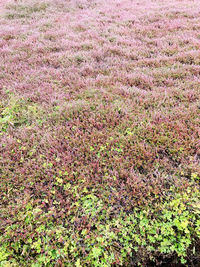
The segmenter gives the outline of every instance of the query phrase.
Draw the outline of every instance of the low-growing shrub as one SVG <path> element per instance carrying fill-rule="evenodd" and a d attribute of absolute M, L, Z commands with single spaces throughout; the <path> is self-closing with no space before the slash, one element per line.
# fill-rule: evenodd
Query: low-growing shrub
<path fill-rule="evenodd" d="M 148 263 L 153 262 L 158 265 L 165 262 L 170 258 L 175 257 L 177 263 L 185 264 L 193 257 L 199 256 L 200 218 L 200 209 L 199 204 L 200 198 L 199 189 L 189 187 L 184 193 L 173 187 L 166 191 L 164 196 L 155 202 L 145 206 L 137 207 L 133 207 L 129 212 L 125 212 L 123 206 L 119 207 L 116 214 L 113 214 L 113 206 L 104 198 L 98 197 L 95 193 L 89 193 L 86 187 L 82 192 L 76 187 L 71 187 L 69 183 L 63 186 L 63 179 L 57 178 L 55 184 L 59 187 L 64 187 L 64 191 L 71 189 L 73 194 L 79 196 L 75 202 L 70 205 L 68 212 L 60 209 L 59 216 L 56 211 L 56 206 L 61 204 L 55 200 L 53 206 L 46 210 L 43 205 L 37 205 L 30 199 L 24 208 L 19 209 L 14 218 L 15 223 L 4 228 L 4 233 L 0 238 L 0 266 L 12 266 L 13 263 L 19 266 L 53 266 L 57 265 L 76 266 L 141 266 L 148 266 Z M 43 201 L 48 203 L 47 199 Z"/>

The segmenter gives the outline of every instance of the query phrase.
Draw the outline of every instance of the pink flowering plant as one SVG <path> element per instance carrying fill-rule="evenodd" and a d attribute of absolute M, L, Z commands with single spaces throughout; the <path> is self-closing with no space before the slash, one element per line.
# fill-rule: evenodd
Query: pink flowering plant
<path fill-rule="evenodd" d="M 125 266 L 199 266 L 200 258 L 200 94 L 200 1 L 196 0 L 93 0 L 2 0 L 0 4 L 0 267 L 9 266 L 30 266 L 34 267 L 51 266 L 94 266 L 98 267 Z"/>

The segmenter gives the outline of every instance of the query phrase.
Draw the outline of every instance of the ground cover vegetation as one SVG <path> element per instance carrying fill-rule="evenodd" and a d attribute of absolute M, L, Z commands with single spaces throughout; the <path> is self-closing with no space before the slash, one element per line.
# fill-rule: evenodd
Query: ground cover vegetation
<path fill-rule="evenodd" d="M 199 192 L 200 170 L 200 131 L 200 1 L 196 0 L 66 0 L 35 0 L 9 1 L 3 0 L 0 5 L 0 266 L 30 266 L 34 267 L 51 266 L 199 266 L 200 258 L 200 196 Z"/>

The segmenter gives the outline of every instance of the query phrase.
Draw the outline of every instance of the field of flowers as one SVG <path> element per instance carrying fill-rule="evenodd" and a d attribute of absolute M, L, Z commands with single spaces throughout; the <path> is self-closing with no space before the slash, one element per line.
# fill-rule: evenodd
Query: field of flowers
<path fill-rule="evenodd" d="M 0 0 L 0 263 L 0 267 L 85 266 L 105 267 L 116 266 L 199 266 L 200 260 L 200 0 L 11 0 Z"/>

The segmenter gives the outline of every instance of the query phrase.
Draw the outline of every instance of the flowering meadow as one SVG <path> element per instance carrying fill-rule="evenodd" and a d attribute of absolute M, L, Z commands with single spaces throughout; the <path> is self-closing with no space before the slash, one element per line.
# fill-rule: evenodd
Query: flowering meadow
<path fill-rule="evenodd" d="M 172 266 L 199 266 L 200 262 L 200 0 L 0 0 L 0 267 L 87 266 L 103 267 L 132 266 Z"/>

